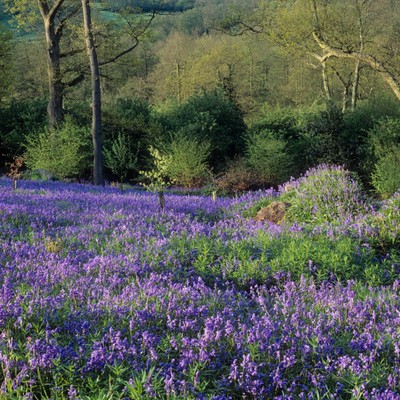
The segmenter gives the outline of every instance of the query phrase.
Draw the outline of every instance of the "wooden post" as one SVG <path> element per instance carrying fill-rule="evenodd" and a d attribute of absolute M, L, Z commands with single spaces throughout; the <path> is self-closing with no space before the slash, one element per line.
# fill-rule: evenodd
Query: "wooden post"
<path fill-rule="evenodd" d="M 164 211 L 165 205 L 165 200 L 163 191 L 159 191 L 158 194 L 159 199 L 159 203 L 161 211 Z"/>

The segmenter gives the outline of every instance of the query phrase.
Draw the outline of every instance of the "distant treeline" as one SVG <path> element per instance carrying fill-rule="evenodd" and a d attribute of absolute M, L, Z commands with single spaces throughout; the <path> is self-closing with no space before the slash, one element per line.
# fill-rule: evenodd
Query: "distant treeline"
<path fill-rule="evenodd" d="M 143 0 L 109 0 L 107 9 L 108 8 L 114 11 L 126 8 L 140 8 L 144 12 L 149 12 L 155 9 L 161 11 L 166 11 L 173 12 L 184 11 L 193 8 L 196 0 L 157 0 L 153 1 Z"/>

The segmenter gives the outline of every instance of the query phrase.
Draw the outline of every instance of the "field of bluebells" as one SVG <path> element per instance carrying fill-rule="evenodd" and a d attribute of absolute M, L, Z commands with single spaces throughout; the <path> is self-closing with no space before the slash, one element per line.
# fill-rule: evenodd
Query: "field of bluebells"
<path fill-rule="evenodd" d="M 272 190 L 249 193 L 235 199 L 166 195 L 165 209 L 161 211 L 155 194 L 55 182 L 20 181 L 17 191 L 10 180 L 0 179 L 0 399 L 7 399 L 259 399 L 400 399 L 400 192 L 383 202 L 373 202 L 365 197 L 351 174 L 339 167 L 319 166 L 277 192 Z M 258 208 L 278 198 L 288 201 L 291 205 L 285 222 L 279 225 L 254 221 L 251 217 Z"/>

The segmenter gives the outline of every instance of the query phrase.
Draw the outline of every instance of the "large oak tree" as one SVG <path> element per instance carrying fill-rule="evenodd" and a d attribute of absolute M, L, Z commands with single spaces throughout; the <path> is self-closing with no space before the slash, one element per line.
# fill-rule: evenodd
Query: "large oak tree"
<path fill-rule="evenodd" d="M 71 79 L 65 81 L 62 66 L 62 61 L 65 57 L 75 54 L 78 50 L 69 48 L 62 50 L 62 40 L 67 26 L 80 10 L 80 4 L 73 0 L 55 0 L 51 1 L 45 0 L 4 0 L 5 6 L 15 15 L 18 22 L 21 27 L 25 27 L 30 25 L 37 26 L 41 18 L 41 24 L 43 28 L 45 38 L 48 79 L 48 120 L 50 128 L 54 128 L 60 124 L 63 120 L 64 115 L 63 108 L 63 99 L 65 91 L 67 88 L 76 84 L 83 80 L 84 74 L 80 71 Z"/>

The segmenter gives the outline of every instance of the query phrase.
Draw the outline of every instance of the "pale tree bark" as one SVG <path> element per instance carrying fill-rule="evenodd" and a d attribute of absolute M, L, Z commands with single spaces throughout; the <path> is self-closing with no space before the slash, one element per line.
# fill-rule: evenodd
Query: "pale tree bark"
<path fill-rule="evenodd" d="M 323 87 L 324 89 L 325 97 L 328 103 L 332 101 L 332 96 L 330 87 L 329 80 L 328 76 L 326 72 L 326 63 L 324 60 L 322 63 L 321 61 L 322 73 Z"/>
<path fill-rule="evenodd" d="M 386 65 L 384 61 L 380 60 L 371 54 L 365 52 L 363 37 L 360 37 L 360 47 L 358 51 L 344 49 L 331 45 L 321 32 L 319 22 L 317 6 L 316 0 L 311 0 L 312 11 L 314 18 L 314 29 L 312 35 L 314 40 L 323 52 L 323 56 L 321 58 L 321 62 L 326 62 L 328 59 L 333 58 L 350 59 L 356 61 L 356 68 L 354 78 L 358 80 L 353 82 L 353 95 L 355 96 L 358 89 L 359 72 L 360 64 L 367 64 L 372 70 L 377 71 L 389 86 L 399 101 L 400 99 L 400 83 L 398 78 Z M 362 27 L 360 27 L 360 35 L 362 35 Z"/>
<path fill-rule="evenodd" d="M 388 69 L 384 63 L 372 55 L 364 53 L 357 51 L 346 51 L 342 49 L 333 47 L 321 36 L 319 32 L 313 32 L 313 36 L 316 42 L 321 48 L 325 50 L 325 55 L 322 57 L 325 61 L 332 57 L 350 59 L 361 62 L 366 64 L 373 70 L 377 71 L 382 77 L 386 82 L 392 90 L 396 96 L 399 101 L 400 99 L 400 83 L 398 78 Z"/>
<path fill-rule="evenodd" d="M 103 155 L 102 134 L 101 111 L 101 97 L 100 76 L 99 63 L 93 35 L 90 0 L 82 0 L 83 19 L 85 38 L 85 42 L 90 64 L 92 91 L 92 125 L 93 155 L 93 177 L 95 185 L 104 185 L 103 170 Z"/>
<path fill-rule="evenodd" d="M 351 77 L 346 81 L 340 73 L 340 72 L 333 68 L 334 71 L 337 77 L 341 83 L 343 87 L 342 98 L 342 111 L 343 113 L 348 110 L 349 105 L 349 101 L 350 87 L 352 86 Z"/>

